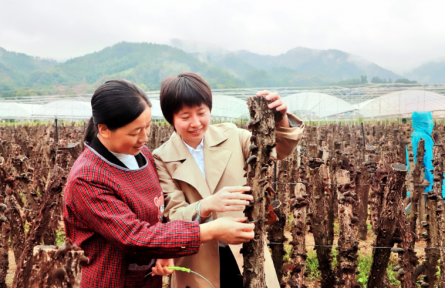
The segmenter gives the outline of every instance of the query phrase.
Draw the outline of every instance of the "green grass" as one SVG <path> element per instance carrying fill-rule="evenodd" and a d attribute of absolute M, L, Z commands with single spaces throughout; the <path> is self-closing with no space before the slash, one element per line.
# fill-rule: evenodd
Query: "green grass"
<path fill-rule="evenodd" d="M 361 284 L 362 284 L 364 288 L 366 288 L 366 286 L 371 267 L 372 261 L 372 255 L 366 255 L 362 253 L 359 252 L 358 263 L 358 269 L 360 272 L 357 276 L 357 281 Z"/>
<path fill-rule="evenodd" d="M 289 213 L 288 218 L 288 220 L 287 225 L 285 230 L 288 231 L 290 231 L 292 227 L 292 223 L 294 219 L 294 215 L 293 213 Z"/>
<path fill-rule="evenodd" d="M 357 276 L 357 281 L 365 288 L 367 283 L 371 268 L 372 262 L 372 255 L 359 252 L 358 262 L 358 266 L 357 270 L 361 272 Z M 307 253 L 307 257 L 306 270 L 308 273 L 307 280 L 319 280 L 321 277 L 321 273 L 318 268 L 319 267 L 318 262 L 317 255 L 315 250 L 312 250 Z M 390 258 L 387 269 L 387 273 L 391 286 L 400 287 L 400 283 L 397 279 L 397 272 L 391 270 L 397 265 L 395 258 Z M 335 248 L 332 251 L 333 260 L 331 264 L 334 270 L 338 262 L 337 261 L 337 256 L 338 252 Z"/>
<path fill-rule="evenodd" d="M 56 233 L 56 245 L 62 245 L 60 244 L 64 243 L 65 239 L 66 235 L 65 237 L 65 233 L 66 232 L 57 230 Z"/>
<path fill-rule="evenodd" d="M 333 226 L 334 224 L 334 235 L 338 235 L 340 234 L 340 230 L 338 222 L 338 220 L 335 220 Z"/>
<path fill-rule="evenodd" d="M 332 259 L 331 265 L 334 270 L 336 266 L 337 266 L 338 262 L 337 258 L 338 252 L 338 250 L 336 249 L 332 249 L 331 253 L 332 257 L 333 261 Z"/>
<path fill-rule="evenodd" d="M 357 276 L 357 281 L 364 286 L 362 288 L 366 288 L 366 286 L 370 272 L 372 263 L 372 255 L 370 254 L 364 254 L 359 252 L 358 265 L 358 269 L 360 272 Z M 387 273 L 391 286 L 400 286 L 400 282 L 397 279 L 397 272 L 391 270 L 398 265 L 394 259 L 395 258 L 390 258 L 390 260 L 387 267 Z"/>
<path fill-rule="evenodd" d="M 312 250 L 307 253 L 306 266 L 306 270 L 308 273 L 307 279 L 310 280 L 316 280 L 321 278 L 321 273 L 319 269 L 318 270 L 319 265 L 316 252 L 315 250 Z"/>
<path fill-rule="evenodd" d="M 285 254 L 283 258 L 284 262 L 288 262 L 290 258 L 290 254 L 292 247 L 292 246 L 293 245 L 285 244 L 284 248 L 285 250 Z"/>

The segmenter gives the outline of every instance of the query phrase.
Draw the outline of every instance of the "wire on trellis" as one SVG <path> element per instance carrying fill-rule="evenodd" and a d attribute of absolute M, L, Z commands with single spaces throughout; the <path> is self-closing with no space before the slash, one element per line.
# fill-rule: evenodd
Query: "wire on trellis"
<path fill-rule="evenodd" d="M 272 184 L 305 184 L 305 182 L 269 182 Z M 354 186 L 371 186 L 371 184 L 357 184 Z M 330 182 L 324 182 L 326 183 L 322 183 L 325 184 L 332 185 L 334 183 Z M 386 186 L 386 184 L 380 184 L 380 186 Z"/>
<path fill-rule="evenodd" d="M 341 247 L 338 245 L 320 245 L 306 244 L 305 247 L 328 247 L 332 248 Z M 430 250 L 428 249 L 435 250 L 440 250 L 445 249 L 445 247 L 414 247 L 414 249 L 419 249 Z M 394 247 L 382 247 L 366 246 L 362 246 L 358 248 L 360 248 L 385 249 L 391 249 Z M 265 243 L 268 245 L 291 245 L 291 244 L 283 242 L 284 243 L 274 242 Z M 38 211 L 33 210 L 16 206 L 11 206 L 11 207 L 32 212 L 38 213 Z M 54 215 L 56 216 L 62 219 L 63 219 L 63 217 L 59 215 Z M 257 221 L 252 221 L 248 223 L 253 223 Z"/>
<path fill-rule="evenodd" d="M 333 248 L 340 247 L 339 245 L 322 245 L 306 244 L 305 247 L 329 247 Z M 445 249 L 445 247 L 414 247 L 414 249 L 421 249 L 430 250 L 428 249 L 435 250 L 440 250 Z M 365 246 L 359 246 L 359 248 L 364 248 L 383 249 L 391 249 L 395 247 L 383 247 Z M 291 245 L 291 244 L 283 242 L 284 243 L 274 242 L 265 243 L 268 245 Z"/>

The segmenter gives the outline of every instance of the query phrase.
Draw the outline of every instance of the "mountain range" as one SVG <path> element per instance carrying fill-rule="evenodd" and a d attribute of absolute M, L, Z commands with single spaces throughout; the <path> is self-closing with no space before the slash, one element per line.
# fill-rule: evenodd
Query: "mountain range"
<path fill-rule="evenodd" d="M 71 59 L 62 63 L 49 59 L 34 57 L 22 53 L 10 52 L 0 47 L 0 95 L 7 96 L 18 95 L 90 93 L 103 82 L 109 79 L 124 78 L 136 83 L 146 90 L 157 90 L 165 77 L 187 71 L 197 72 L 214 88 L 275 87 L 318 86 L 331 84 L 350 79 L 358 79 L 365 74 L 369 80 L 374 77 L 393 80 L 403 77 L 395 73 L 361 57 L 337 50 L 318 50 L 298 47 L 276 56 L 256 54 L 245 50 L 229 51 L 222 48 L 202 45 L 177 39 L 173 39 L 169 45 L 149 43 L 134 43 L 122 42 L 93 53 Z M 429 82 L 445 82 L 445 62 L 429 62 L 412 71 L 408 76 L 414 79 Z"/>

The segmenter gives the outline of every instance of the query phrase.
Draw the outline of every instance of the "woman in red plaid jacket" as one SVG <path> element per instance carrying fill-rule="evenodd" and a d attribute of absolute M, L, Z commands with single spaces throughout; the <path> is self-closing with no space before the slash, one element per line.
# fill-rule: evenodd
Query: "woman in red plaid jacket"
<path fill-rule="evenodd" d="M 173 265 L 173 258 L 197 253 L 201 244 L 215 239 L 229 243 L 237 244 L 248 241 L 254 237 L 253 231 L 254 225 L 242 223 L 246 219 L 222 218 L 209 223 L 200 224 L 196 221 L 187 221 L 181 220 L 163 223 L 164 197 L 158 179 L 152 154 L 145 145 L 149 132 L 151 121 L 151 104 L 146 95 L 137 85 L 125 80 L 113 80 L 105 83 L 96 90 L 91 100 L 93 117 L 89 121 L 85 138 L 86 148 L 76 161 L 71 169 L 64 194 L 64 206 L 63 213 L 66 230 L 66 236 L 72 239 L 74 243 L 82 248 L 90 261 L 82 270 L 81 287 L 162 287 L 162 276 L 173 272 L 165 267 Z M 143 277 L 151 271 L 153 276 Z"/>

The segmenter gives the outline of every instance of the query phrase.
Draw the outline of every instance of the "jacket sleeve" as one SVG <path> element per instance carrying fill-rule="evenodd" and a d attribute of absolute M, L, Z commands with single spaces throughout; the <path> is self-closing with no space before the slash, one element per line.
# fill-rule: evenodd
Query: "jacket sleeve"
<path fill-rule="evenodd" d="M 281 160 L 293 153 L 299 142 L 302 137 L 305 126 L 304 122 L 299 118 L 291 113 L 287 113 L 288 118 L 290 123 L 298 123 L 300 126 L 287 128 L 282 127 L 278 127 L 276 131 L 276 148 L 277 156 L 278 160 Z"/>
<path fill-rule="evenodd" d="M 276 151 L 278 160 L 281 160 L 292 154 L 299 142 L 302 137 L 305 126 L 303 121 L 291 113 L 287 113 L 290 122 L 294 123 L 298 123 L 299 126 L 286 128 L 282 127 L 278 127 L 276 130 Z M 242 146 L 244 158 L 247 159 L 250 154 L 248 148 L 250 144 L 250 140 L 251 132 L 244 129 L 238 129 L 238 132 L 240 143 Z"/>
<path fill-rule="evenodd" d="M 153 154 L 155 161 L 160 184 L 163 192 L 166 206 L 165 205 L 164 215 L 169 221 L 178 220 L 184 220 L 193 221 L 198 216 L 196 212 L 196 207 L 197 203 L 189 204 L 186 200 L 183 192 L 176 182 L 171 176 L 167 170 L 164 162 L 157 154 Z"/>
<path fill-rule="evenodd" d="M 75 191 L 78 195 L 70 208 L 78 218 L 94 231 L 102 236 L 125 252 L 134 254 L 143 253 L 149 253 L 159 258 L 171 258 L 194 254 L 198 252 L 200 244 L 200 230 L 198 222 L 194 221 L 176 221 L 168 223 L 158 223 L 151 225 L 150 223 L 139 220 L 127 204 L 117 197 L 111 189 L 102 184 L 88 182 L 77 177 L 75 184 Z"/>

